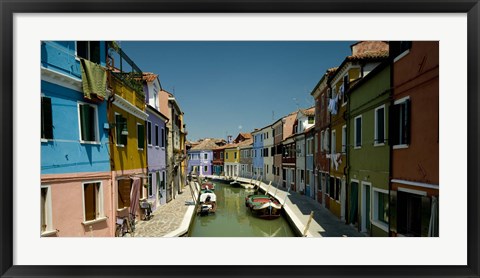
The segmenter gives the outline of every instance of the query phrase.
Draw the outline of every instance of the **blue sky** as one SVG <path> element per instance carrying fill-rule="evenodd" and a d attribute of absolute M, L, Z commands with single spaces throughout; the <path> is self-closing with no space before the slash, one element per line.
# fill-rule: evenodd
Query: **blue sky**
<path fill-rule="evenodd" d="M 191 141 L 207 137 L 226 138 L 227 134 L 235 137 L 240 132 L 251 132 L 256 128 L 261 128 L 296 110 L 313 106 L 314 102 L 310 93 L 328 68 L 339 66 L 350 53 L 350 46 L 354 41 L 331 42 L 309 41 L 179 41 L 121 41 L 120 45 L 130 58 L 144 71 L 157 73 L 163 88 L 174 94 L 185 116 L 185 121 L 188 132 L 187 139 Z"/>

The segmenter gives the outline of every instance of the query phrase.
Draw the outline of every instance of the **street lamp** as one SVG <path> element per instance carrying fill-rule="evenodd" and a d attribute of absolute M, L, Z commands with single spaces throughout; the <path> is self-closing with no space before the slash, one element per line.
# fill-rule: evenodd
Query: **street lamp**
<path fill-rule="evenodd" d="M 121 135 L 123 135 L 127 136 L 129 134 L 128 131 L 126 122 L 112 122 L 114 123 L 109 123 L 105 124 L 104 128 L 107 129 L 109 129 L 111 126 L 117 128 L 121 128 Z"/>

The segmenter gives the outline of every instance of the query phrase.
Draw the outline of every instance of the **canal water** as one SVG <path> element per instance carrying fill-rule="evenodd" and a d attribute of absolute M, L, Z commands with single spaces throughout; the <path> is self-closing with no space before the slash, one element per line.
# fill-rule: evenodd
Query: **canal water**
<path fill-rule="evenodd" d="M 255 191 L 242 188 L 233 187 L 229 184 L 216 181 L 215 184 L 215 193 L 217 197 L 217 206 L 216 213 L 205 216 L 196 216 L 190 227 L 188 237 L 293 237 L 296 235 L 283 215 L 277 219 L 269 220 L 260 219 L 251 213 L 249 209 L 245 206 L 245 197 L 253 193 Z"/>

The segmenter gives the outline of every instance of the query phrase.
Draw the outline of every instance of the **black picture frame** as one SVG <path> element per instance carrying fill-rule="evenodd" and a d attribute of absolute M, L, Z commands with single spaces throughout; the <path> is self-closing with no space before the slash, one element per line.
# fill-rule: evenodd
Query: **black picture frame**
<path fill-rule="evenodd" d="M 118 1 L 100 0 L 75 1 L 59 0 L 0 0 L 2 33 L 0 43 L 1 58 L 0 77 L 1 90 L 0 94 L 2 134 L 0 138 L 0 175 L 1 179 L 0 194 L 1 215 L 0 220 L 0 277 L 142 277 L 222 277 L 226 276 L 245 277 L 358 277 L 419 277 L 423 276 L 438 277 L 479 277 L 479 234 L 478 225 L 480 216 L 478 203 L 480 199 L 478 187 L 479 166 L 477 161 L 480 156 L 478 145 L 480 105 L 478 96 L 479 64 L 479 18 L 480 6 L 478 0 L 445 0 L 435 1 L 425 0 L 387 1 L 377 0 L 364 1 L 342 0 L 335 1 L 321 0 L 263 0 L 259 1 L 237 0 L 230 1 L 210 0 L 158 0 L 136 1 L 130 0 Z M 468 252 L 468 264 L 464 266 L 283 266 L 123 266 L 25 266 L 13 265 L 13 160 L 13 145 L 15 141 L 13 135 L 13 13 L 106 13 L 145 12 L 170 13 L 175 12 L 186 13 L 199 12 L 222 13 L 292 13 L 390 13 L 467 13 L 468 53 L 468 170 Z"/>

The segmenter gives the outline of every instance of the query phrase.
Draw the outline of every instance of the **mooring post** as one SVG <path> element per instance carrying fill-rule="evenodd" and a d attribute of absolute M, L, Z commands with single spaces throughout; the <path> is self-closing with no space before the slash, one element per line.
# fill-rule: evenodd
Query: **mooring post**
<path fill-rule="evenodd" d="M 306 226 L 305 227 L 304 234 L 303 232 L 303 237 L 306 237 L 306 232 L 307 234 L 308 229 L 313 217 L 314 212 L 312 211 L 311 211 L 309 219 Z"/>

